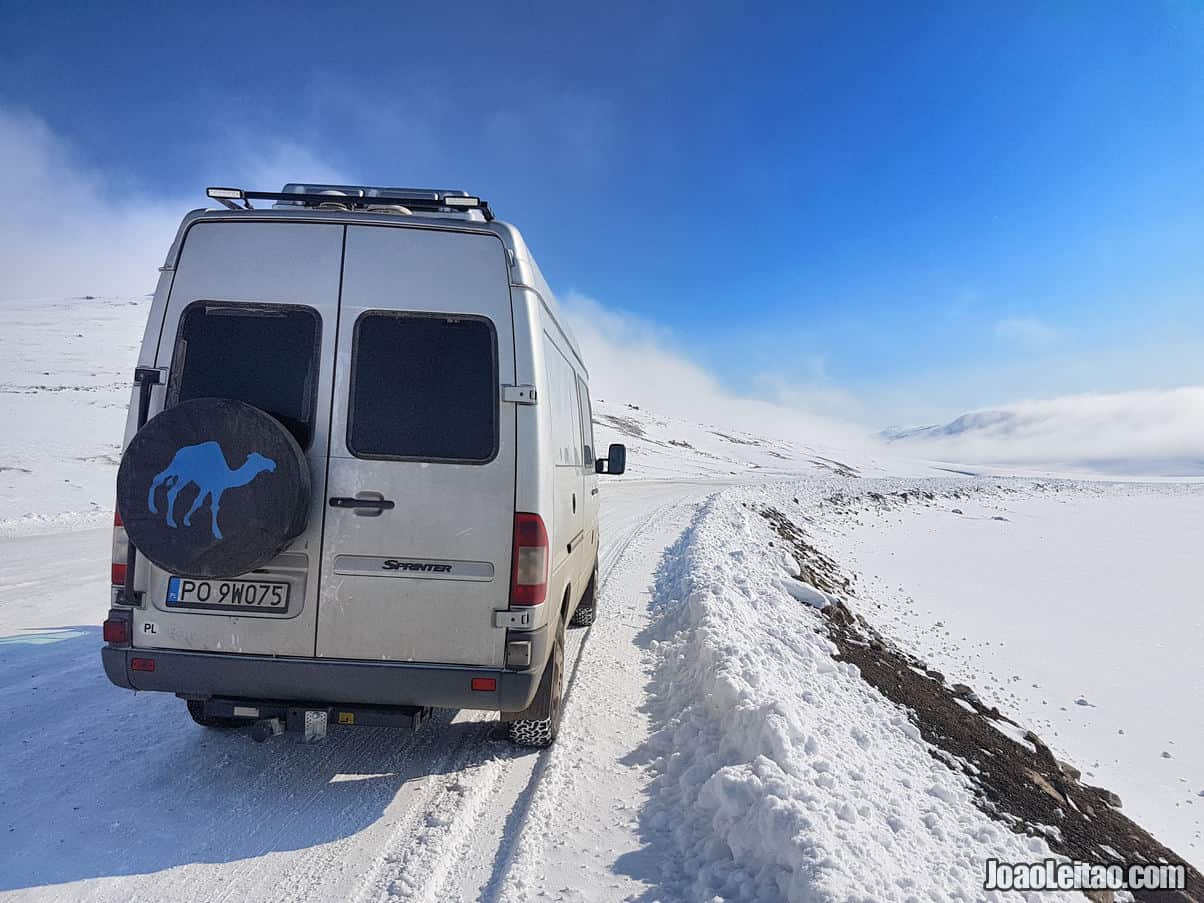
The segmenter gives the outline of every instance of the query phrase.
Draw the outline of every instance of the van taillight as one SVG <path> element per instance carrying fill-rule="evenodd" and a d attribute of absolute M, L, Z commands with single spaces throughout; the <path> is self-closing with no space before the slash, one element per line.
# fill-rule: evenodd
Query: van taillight
<path fill-rule="evenodd" d="M 115 586 L 124 586 L 126 579 L 126 573 L 128 558 L 128 537 L 123 525 L 119 514 L 115 510 L 112 544 L 111 569 L 111 584 Z"/>
<path fill-rule="evenodd" d="M 130 621 L 125 618 L 111 618 L 103 622 L 102 635 L 104 642 L 116 645 L 127 645 L 130 641 Z"/>
<path fill-rule="evenodd" d="M 545 602 L 547 588 L 548 560 L 548 537 L 543 521 L 538 515 L 530 513 L 516 513 L 514 527 L 511 604 L 520 606 L 535 605 Z"/>

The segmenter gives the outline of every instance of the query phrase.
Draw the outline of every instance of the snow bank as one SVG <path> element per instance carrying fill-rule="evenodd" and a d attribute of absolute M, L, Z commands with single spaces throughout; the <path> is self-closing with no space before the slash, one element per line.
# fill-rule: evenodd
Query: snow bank
<path fill-rule="evenodd" d="M 787 592 L 783 582 L 792 579 L 789 557 L 758 511 L 772 490 L 730 490 L 713 497 L 662 563 L 656 585 L 657 618 L 650 632 L 658 663 L 649 692 L 655 729 L 646 749 L 656 776 L 641 821 L 649 840 L 673 850 L 680 894 L 689 899 L 884 900 L 983 900 L 1023 899 L 981 890 L 986 858 L 1026 862 L 1051 855 L 1044 840 L 1014 834 L 975 808 L 968 779 L 935 760 L 906 711 L 886 700 L 861 680 L 855 666 L 836 662 L 818 609 Z"/>

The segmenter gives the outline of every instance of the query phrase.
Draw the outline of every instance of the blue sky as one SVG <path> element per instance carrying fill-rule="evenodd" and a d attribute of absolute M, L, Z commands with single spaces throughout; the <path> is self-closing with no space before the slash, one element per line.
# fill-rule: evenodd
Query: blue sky
<path fill-rule="evenodd" d="M 378 184 L 461 186 L 488 197 L 501 217 L 521 226 L 553 286 L 644 319 L 734 391 L 802 398 L 869 423 L 932 421 L 1016 399 L 1204 383 L 1204 8 L 1194 3 L 657 5 L 391 4 L 182 4 L 152 11 L 95 4 L 66 10 L 7 1 L 0 6 L 0 107 L 43 125 L 53 143 L 101 196 L 178 209 L 203 203 L 203 186 L 258 178 L 338 176 Z"/>

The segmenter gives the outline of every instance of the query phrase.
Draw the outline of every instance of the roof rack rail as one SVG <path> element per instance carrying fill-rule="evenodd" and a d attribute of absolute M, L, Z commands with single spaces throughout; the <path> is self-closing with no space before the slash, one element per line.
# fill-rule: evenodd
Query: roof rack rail
<path fill-rule="evenodd" d="M 289 186 L 283 192 L 260 192 L 228 187 L 208 187 L 207 197 L 218 201 L 231 210 L 254 209 L 251 200 L 273 201 L 285 205 L 316 207 L 337 205 L 349 209 L 362 209 L 396 204 L 413 211 L 445 213 L 456 213 L 479 210 L 487 222 L 495 219 L 487 200 L 457 191 L 359 188 L 350 186 L 323 186 L 314 191 L 296 189 L 318 188 L 319 186 Z"/>

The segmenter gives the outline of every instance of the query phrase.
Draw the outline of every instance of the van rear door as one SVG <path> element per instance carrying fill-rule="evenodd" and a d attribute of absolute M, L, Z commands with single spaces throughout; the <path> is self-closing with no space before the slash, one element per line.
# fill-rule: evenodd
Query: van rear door
<path fill-rule="evenodd" d="M 197 397 L 237 398 L 271 413 L 293 433 L 306 454 L 312 485 L 307 527 L 286 550 L 263 568 L 242 578 L 268 589 L 273 605 L 247 605 L 240 586 L 229 581 L 201 581 L 185 602 L 176 596 L 169 607 L 170 575 L 139 557 L 138 585 L 144 587 L 149 604 L 134 611 L 134 646 L 243 653 L 313 656 L 316 619 L 319 555 L 324 510 L 328 431 L 343 234 L 343 225 L 254 221 L 203 221 L 193 224 L 184 238 L 163 322 L 148 324 L 148 342 L 157 339 L 156 366 L 171 369 L 166 392 L 166 406 Z M 152 416 L 165 405 L 157 394 Z"/>
<path fill-rule="evenodd" d="M 500 384 L 513 382 L 515 374 L 508 265 L 501 239 L 489 234 L 403 227 L 351 225 L 346 233 L 322 561 L 322 588 L 315 653 L 320 657 L 498 666 L 503 664 L 505 630 L 493 627 L 493 610 L 508 607 L 515 488 L 515 410 L 500 400 Z"/>

